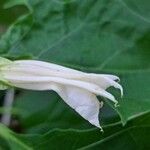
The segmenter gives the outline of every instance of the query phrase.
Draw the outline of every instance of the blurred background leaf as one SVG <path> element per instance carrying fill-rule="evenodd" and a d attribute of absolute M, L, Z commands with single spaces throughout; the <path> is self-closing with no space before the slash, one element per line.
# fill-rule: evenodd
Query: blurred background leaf
<path fill-rule="evenodd" d="M 149 149 L 149 143 L 150 133 L 149 135 L 150 129 L 150 115 L 149 113 L 133 120 L 128 123 L 128 126 L 122 127 L 120 124 L 112 125 L 104 127 L 105 132 L 101 134 L 100 130 L 95 128 L 91 129 L 84 130 L 66 129 L 54 129 L 44 134 L 30 134 L 26 135 L 13 133 L 13 132 L 9 130 L 5 127 L 1 125 L 0 128 L 2 130 L 0 133 L 4 142 L 7 142 L 10 149 L 14 149 L 14 147 L 20 149 L 35 149 L 39 150 L 58 149 L 62 148 L 66 150 L 75 149 L 98 149 L 103 148 L 107 150 L 109 150 L 113 148 L 119 150 L 121 149 L 126 150 L 126 149 L 131 150 L 135 148 L 140 149 Z"/>
<path fill-rule="evenodd" d="M 15 107 L 18 111 L 17 111 L 20 116 L 22 127 L 29 133 L 45 133 L 51 129 L 56 128 L 66 129 L 70 128 L 79 129 L 86 129 L 94 127 L 91 125 L 85 120 L 80 116 L 72 109 L 61 100 L 61 98 L 52 92 L 48 91 L 49 92 L 40 92 L 26 91 L 18 96 L 16 100 Z M 101 125 L 104 125 L 108 124 L 116 122 L 114 121 L 119 121 L 119 118 L 115 112 L 107 105 L 104 105 L 106 106 L 101 109 L 100 114 Z"/>
<path fill-rule="evenodd" d="M 0 3 L 0 37 L 2 33 L 4 33 L 9 26 L 11 24 L 22 14 L 26 12 L 27 12 L 27 8 L 23 5 L 18 7 L 18 6 L 8 9 L 4 9 L 6 1 L 7 0 L 1 0 Z"/>

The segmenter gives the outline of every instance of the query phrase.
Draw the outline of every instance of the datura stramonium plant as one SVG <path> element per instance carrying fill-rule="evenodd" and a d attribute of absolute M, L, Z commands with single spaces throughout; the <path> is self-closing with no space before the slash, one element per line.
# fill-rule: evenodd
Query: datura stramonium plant
<path fill-rule="evenodd" d="M 61 98 L 71 107 L 85 119 L 89 121 L 89 122 L 97 127 L 101 128 L 99 121 L 99 109 L 103 106 L 103 102 L 100 102 L 97 98 L 98 95 L 108 99 L 112 101 L 116 106 L 118 102 L 113 95 L 105 90 L 111 86 L 120 89 L 122 96 L 123 92 L 122 86 L 118 84 L 119 78 L 114 75 L 103 74 L 87 73 L 79 71 L 58 65 L 46 62 L 34 60 L 23 60 L 11 61 L 7 59 L 0 57 L 0 89 L 6 89 L 10 87 L 15 87 L 32 90 L 52 90 L 58 93 Z"/>

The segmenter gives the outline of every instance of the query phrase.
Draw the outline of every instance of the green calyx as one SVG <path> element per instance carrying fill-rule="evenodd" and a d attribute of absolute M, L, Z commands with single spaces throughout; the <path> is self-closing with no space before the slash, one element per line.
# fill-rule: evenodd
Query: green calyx
<path fill-rule="evenodd" d="M 3 77 L 1 70 L 1 67 L 9 64 L 13 62 L 5 58 L 1 57 L 0 58 L 0 90 L 5 90 L 11 87 L 11 85 L 7 82 L 9 81 L 6 81 Z"/>
<path fill-rule="evenodd" d="M 2 57 L 0 57 L 0 67 L 11 63 L 12 61 Z"/>

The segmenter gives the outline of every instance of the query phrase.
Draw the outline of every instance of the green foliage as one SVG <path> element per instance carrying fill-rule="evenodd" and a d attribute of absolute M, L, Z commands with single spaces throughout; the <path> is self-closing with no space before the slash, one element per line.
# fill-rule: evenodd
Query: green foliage
<path fill-rule="evenodd" d="M 150 109 L 150 90 L 149 86 L 150 80 L 150 27 L 149 0 L 81 0 L 29 0 L 12 0 L 4 6 L 9 7 L 15 6 L 21 4 L 27 7 L 28 11 L 25 15 L 21 15 L 8 29 L 6 33 L 1 37 L 0 44 L 0 54 L 11 59 L 37 59 L 55 63 L 81 70 L 83 71 L 101 73 L 109 73 L 118 75 L 121 79 L 121 83 L 124 89 L 124 94 L 123 98 L 119 98 L 118 93 L 114 93 L 118 98 L 120 107 L 115 108 L 106 100 L 105 107 L 101 110 L 100 119 L 104 128 L 104 134 L 94 128 L 81 118 L 70 108 L 53 92 L 37 92 L 21 91 L 20 95 L 16 96 L 16 102 L 14 107 L 18 110 L 20 120 L 25 133 L 24 135 L 17 134 L 8 130 L 5 126 L 0 126 L 0 134 L 2 139 L 7 143 L 6 150 L 8 146 L 12 149 L 38 149 L 42 150 L 51 149 L 75 149 L 79 148 L 84 149 L 123 149 L 127 150 L 138 149 L 149 149 L 150 121 L 149 113 Z M 121 117 L 121 121 L 125 127 L 118 123 L 119 119 L 117 113 Z"/>

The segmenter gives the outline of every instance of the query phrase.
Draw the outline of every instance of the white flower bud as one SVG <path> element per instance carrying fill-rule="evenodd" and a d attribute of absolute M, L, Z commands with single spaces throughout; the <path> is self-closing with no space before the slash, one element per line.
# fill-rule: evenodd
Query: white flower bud
<path fill-rule="evenodd" d="M 1 85 L 0 89 L 4 89 L 8 87 L 8 86 L 12 86 L 25 89 L 36 90 L 53 90 L 57 92 L 64 101 L 84 118 L 94 125 L 100 128 L 99 119 L 98 114 L 99 116 L 99 110 L 102 106 L 102 102 L 99 102 L 96 96 L 99 95 L 108 99 L 115 103 L 115 105 L 118 103 L 114 96 L 105 90 L 109 87 L 112 86 L 121 90 L 121 95 L 123 95 L 123 90 L 121 85 L 115 81 L 120 79 L 117 76 L 111 75 L 88 73 L 83 72 L 72 69 L 58 65 L 41 61 L 32 60 L 28 60 L 10 61 L 4 58 L 0 58 L 0 77 Z"/>

